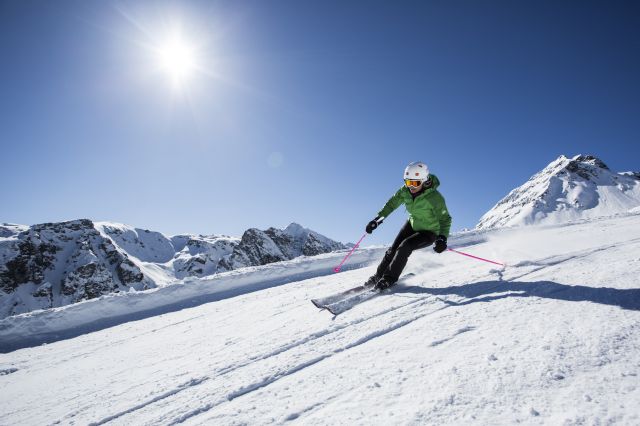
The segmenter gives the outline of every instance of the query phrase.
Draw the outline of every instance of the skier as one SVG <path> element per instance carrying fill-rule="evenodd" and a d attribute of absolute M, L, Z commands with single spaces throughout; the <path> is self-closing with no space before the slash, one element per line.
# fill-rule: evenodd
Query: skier
<path fill-rule="evenodd" d="M 374 219 L 369 222 L 366 227 L 366 232 L 370 234 L 377 228 L 380 223 L 402 204 L 405 204 L 409 216 L 408 220 L 399 232 L 392 245 L 386 252 L 377 269 L 376 273 L 368 279 L 365 285 L 369 286 L 374 285 L 376 289 L 382 290 L 395 284 L 406 264 L 411 253 L 415 250 L 427 247 L 435 242 L 433 250 L 439 254 L 447 249 L 447 238 L 449 234 L 452 219 L 446 206 L 444 198 L 437 190 L 440 183 L 438 178 L 429 172 L 427 165 L 421 162 L 413 162 L 406 167 L 404 173 L 404 184 L 387 202 Z"/>

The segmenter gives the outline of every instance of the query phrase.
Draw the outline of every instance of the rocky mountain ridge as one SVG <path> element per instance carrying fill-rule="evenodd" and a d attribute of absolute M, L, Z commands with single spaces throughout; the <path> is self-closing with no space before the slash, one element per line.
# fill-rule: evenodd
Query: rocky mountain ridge
<path fill-rule="evenodd" d="M 283 230 L 270 228 L 265 231 L 249 228 L 240 239 L 226 236 L 186 235 L 166 236 L 161 233 L 120 224 L 82 219 L 65 222 L 37 224 L 32 226 L 0 224 L 0 318 L 39 309 L 45 309 L 74 303 L 111 293 L 144 290 L 164 285 L 186 277 L 200 277 L 249 266 L 256 266 L 303 256 L 311 256 L 348 247 L 293 223 Z"/>

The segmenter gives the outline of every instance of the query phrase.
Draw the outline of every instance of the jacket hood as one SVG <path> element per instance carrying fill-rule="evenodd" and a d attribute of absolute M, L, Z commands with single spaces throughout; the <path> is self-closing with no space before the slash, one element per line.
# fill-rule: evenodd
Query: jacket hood
<path fill-rule="evenodd" d="M 440 184 L 440 182 L 437 176 L 436 175 L 430 174 L 430 178 L 432 181 L 432 185 L 430 189 L 434 189 L 434 190 L 438 188 Z"/>

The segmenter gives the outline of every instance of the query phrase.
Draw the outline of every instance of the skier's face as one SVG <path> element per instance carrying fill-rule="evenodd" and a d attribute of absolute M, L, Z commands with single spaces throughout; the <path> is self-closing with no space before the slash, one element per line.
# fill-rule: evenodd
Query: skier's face
<path fill-rule="evenodd" d="M 416 187 L 412 187 L 414 186 L 409 187 L 410 192 L 412 193 L 416 193 L 420 191 L 422 187 L 422 185 Z"/>

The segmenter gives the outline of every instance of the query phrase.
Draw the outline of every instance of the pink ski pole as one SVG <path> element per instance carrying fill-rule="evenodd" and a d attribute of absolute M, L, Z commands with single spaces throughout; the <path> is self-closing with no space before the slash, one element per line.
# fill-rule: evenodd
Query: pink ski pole
<path fill-rule="evenodd" d="M 462 252 L 449 248 L 447 250 L 472 258 L 490 263 L 502 266 L 506 266 L 505 264 L 486 259 Z"/>
<path fill-rule="evenodd" d="M 351 250 L 345 257 L 342 261 L 338 266 L 334 268 L 334 272 L 338 273 L 339 272 L 340 272 L 342 266 L 345 262 L 359 245 L 364 238 L 366 237 L 367 233 L 365 233 Z"/>
<path fill-rule="evenodd" d="M 365 233 L 346 256 L 338 266 L 334 268 L 334 272 L 338 273 L 339 272 L 340 272 L 342 266 L 355 250 L 366 236 L 368 234 L 366 233 Z M 384 217 L 377 219 L 377 221 L 378 225 L 382 223 L 384 219 Z"/>

